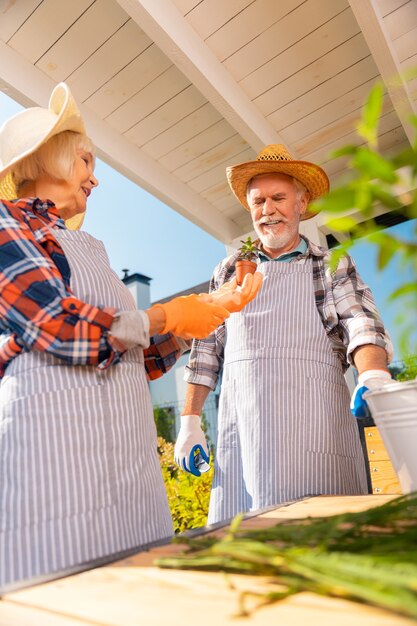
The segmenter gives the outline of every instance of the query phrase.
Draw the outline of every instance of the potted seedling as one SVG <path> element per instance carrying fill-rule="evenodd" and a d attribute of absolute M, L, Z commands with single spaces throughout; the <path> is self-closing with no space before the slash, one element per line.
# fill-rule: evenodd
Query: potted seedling
<path fill-rule="evenodd" d="M 257 268 L 257 264 L 255 260 L 258 255 L 257 241 L 253 241 L 249 235 L 245 241 L 241 240 L 242 245 L 239 249 L 239 255 L 235 263 L 237 284 L 241 285 L 246 274 L 250 273 L 254 274 Z"/>

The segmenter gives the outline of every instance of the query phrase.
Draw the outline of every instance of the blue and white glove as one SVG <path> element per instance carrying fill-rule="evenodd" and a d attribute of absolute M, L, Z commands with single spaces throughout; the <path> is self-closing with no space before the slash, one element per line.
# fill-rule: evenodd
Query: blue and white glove
<path fill-rule="evenodd" d="M 363 395 L 366 391 L 379 388 L 394 381 L 393 380 L 390 373 L 385 370 L 366 370 L 359 375 L 357 384 L 353 392 L 351 399 L 350 408 L 354 416 L 358 418 L 366 417 L 370 415 L 369 409 Z"/>
<path fill-rule="evenodd" d="M 209 462 L 209 452 L 205 435 L 201 427 L 201 421 L 199 415 L 183 415 L 181 418 L 181 426 L 175 446 L 174 451 L 174 459 L 177 465 L 182 469 L 196 476 L 199 476 L 210 469 Z"/>

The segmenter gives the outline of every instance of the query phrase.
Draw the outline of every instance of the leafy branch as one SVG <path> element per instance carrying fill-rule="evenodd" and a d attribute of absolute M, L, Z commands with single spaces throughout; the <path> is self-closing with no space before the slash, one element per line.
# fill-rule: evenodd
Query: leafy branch
<path fill-rule="evenodd" d="M 265 593 L 245 591 L 240 598 L 241 614 L 248 614 L 244 599 L 257 595 L 261 604 L 271 603 L 303 591 L 362 602 L 417 619 L 417 493 L 399 497 L 383 505 L 361 512 L 311 519 L 286 521 L 266 529 L 247 531 L 240 527 L 241 515 L 234 520 L 227 535 L 222 539 L 208 537 L 185 539 L 189 547 L 188 552 L 182 556 L 159 559 L 156 564 L 164 568 L 192 569 L 266 576 Z"/>
<path fill-rule="evenodd" d="M 356 129 L 358 136 L 365 142 L 360 145 L 347 145 L 331 153 L 330 158 L 347 157 L 352 179 L 315 202 L 312 208 L 326 215 L 326 224 L 331 230 L 343 233 L 347 237 L 332 255 L 331 268 L 335 268 L 340 258 L 350 249 L 357 239 L 365 237 L 368 242 L 377 247 L 377 270 L 382 271 L 395 258 L 403 269 L 411 270 L 412 280 L 403 284 L 390 295 L 390 300 L 401 302 L 402 308 L 417 311 L 417 225 L 414 230 L 416 237 L 407 241 L 398 238 L 379 227 L 374 218 L 376 208 L 381 206 L 406 220 L 417 218 L 417 138 L 411 146 L 392 157 L 383 156 L 378 147 L 378 128 L 383 104 L 384 90 L 380 83 L 376 83 L 370 93 L 363 107 L 361 117 Z M 409 339 L 414 329 L 414 323 L 404 320 L 399 320 L 403 328 L 401 347 L 404 353 L 416 352 L 409 345 Z M 412 116 L 411 122 L 417 130 L 417 116 Z M 358 222 L 357 213 L 364 219 Z"/>

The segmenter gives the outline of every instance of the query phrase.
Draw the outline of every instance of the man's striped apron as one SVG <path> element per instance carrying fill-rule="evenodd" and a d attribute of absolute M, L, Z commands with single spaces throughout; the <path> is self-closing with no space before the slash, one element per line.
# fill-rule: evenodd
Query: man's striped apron
<path fill-rule="evenodd" d="M 367 493 L 365 466 L 356 423 L 349 410 L 349 394 L 340 361 L 333 351 L 316 307 L 313 287 L 311 258 L 294 263 L 266 262 L 258 268 L 264 275 L 264 283 L 258 296 L 240 313 L 232 314 L 226 322 L 226 345 L 219 411 L 215 471 L 208 522 L 213 523 L 230 518 L 241 512 L 253 511 L 306 496 L 318 494 L 354 494 Z"/>

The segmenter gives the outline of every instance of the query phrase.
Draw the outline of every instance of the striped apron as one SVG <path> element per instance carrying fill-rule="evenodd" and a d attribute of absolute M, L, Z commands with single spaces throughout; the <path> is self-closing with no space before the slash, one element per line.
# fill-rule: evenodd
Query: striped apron
<path fill-rule="evenodd" d="M 340 361 L 333 351 L 315 304 L 311 258 L 296 263 L 266 262 L 257 268 L 264 274 L 264 283 L 259 295 L 240 313 L 232 314 L 226 322 L 226 341 L 219 411 L 215 469 L 208 524 L 231 518 L 240 512 L 254 511 L 309 495 L 326 494 L 354 494 L 367 493 L 365 465 L 356 423 L 349 410 L 349 394 Z"/>
<path fill-rule="evenodd" d="M 61 360 L 42 352 L 23 353 L 10 363 L 0 386 L 0 587 L 6 584 L 66 569 L 83 563 L 171 536 L 173 529 L 156 448 L 156 431 L 143 362 L 143 349 L 136 348 L 127 352 L 118 364 L 100 371 L 94 366 L 68 366 Z M 53 234 L 63 247 L 72 271 L 71 286 L 77 297 L 92 304 L 111 306 L 124 310 L 137 308 L 128 289 L 111 269 L 103 244 L 85 232 L 54 230 Z"/>

